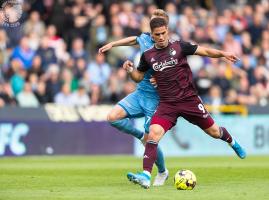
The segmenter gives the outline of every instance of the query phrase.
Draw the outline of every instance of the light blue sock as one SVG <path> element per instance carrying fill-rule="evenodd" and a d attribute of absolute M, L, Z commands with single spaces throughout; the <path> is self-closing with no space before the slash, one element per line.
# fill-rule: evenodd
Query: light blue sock
<path fill-rule="evenodd" d="M 165 167 L 164 156 L 162 151 L 159 145 L 158 144 L 157 153 L 157 159 L 155 163 L 158 169 L 159 174 L 160 173 L 163 173 L 164 172 L 166 168 Z"/>
<path fill-rule="evenodd" d="M 128 134 L 132 135 L 140 140 L 143 137 L 144 133 L 133 126 L 133 125 L 130 121 L 130 120 L 125 118 L 125 119 L 118 120 L 113 122 L 110 122 L 111 125 L 121 131 Z"/>

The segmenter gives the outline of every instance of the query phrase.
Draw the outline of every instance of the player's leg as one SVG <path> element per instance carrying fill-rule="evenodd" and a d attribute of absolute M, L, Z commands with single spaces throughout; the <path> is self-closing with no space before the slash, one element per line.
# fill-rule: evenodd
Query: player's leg
<path fill-rule="evenodd" d="M 132 135 L 137 138 L 140 139 L 143 137 L 144 133 L 136 128 L 134 126 L 127 117 L 130 116 L 136 116 L 141 112 L 140 108 L 136 105 L 135 97 L 135 93 L 132 93 L 119 102 L 109 113 L 107 117 L 108 122 L 114 127 L 123 132 Z"/>
<path fill-rule="evenodd" d="M 165 181 L 168 179 L 169 173 L 168 169 L 166 169 L 165 164 L 164 155 L 160 146 L 161 145 L 158 145 L 157 152 L 157 158 L 155 163 L 158 169 L 158 172 L 154 180 L 153 185 L 154 186 L 160 186 L 164 185 Z M 145 133 L 144 137 L 145 145 L 148 138 L 149 129 L 151 121 L 151 119 L 159 103 L 159 99 L 155 99 L 151 98 L 153 99 L 142 99 L 142 101 L 141 105 L 145 111 L 145 121 L 144 125 Z"/>
<path fill-rule="evenodd" d="M 211 136 L 215 138 L 220 139 L 228 143 L 233 149 L 238 156 L 242 159 L 244 159 L 246 157 L 246 153 L 245 151 L 240 145 L 232 136 L 227 130 L 225 127 L 219 127 L 215 122 L 212 126 L 206 129 L 204 129 L 205 132 Z"/>
<path fill-rule="evenodd" d="M 169 173 L 168 169 L 165 166 L 165 162 L 164 155 L 160 146 L 161 145 L 158 145 L 157 150 L 157 158 L 155 163 L 158 169 L 158 171 L 153 183 L 153 186 L 160 186 L 164 185 L 165 181 L 168 179 Z M 144 147 L 145 146 L 148 139 L 149 129 L 151 118 L 150 116 L 145 116 L 145 125 L 144 123 L 145 132 L 143 140 Z"/>
<path fill-rule="evenodd" d="M 128 173 L 127 176 L 130 181 L 137 183 L 143 187 L 144 188 L 149 188 L 150 186 L 151 174 L 153 166 L 157 159 L 157 153 L 158 143 L 162 136 L 164 135 L 165 131 L 160 125 L 156 124 L 150 126 L 150 132 L 145 146 L 145 150 L 143 160 L 143 171 L 144 172 L 135 174 L 133 173 Z"/>
<path fill-rule="evenodd" d="M 159 98 L 157 98 L 153 96 L 152 98 L 142 94 L 140 100 L 140 104 L 144 111 L 145 115 L 145 121 L 144 125 L 145 133 L 144 137 L 148 137 L 149 129 L 152 117 L 154 114 L 159 104 Z M 158 145 L 157 152 L 157 159 L 155 163 L 158 169 L 158 172 L 154 180 L 153 185 L 154 186 L 160 186 L 164 185 L 165 181 L 167 180 L 169 175 L 169 171 L 166 169 L 165 164 L 164 155 L 160 146 L 161 145 Z M 144 141 L 147 141 L 147 138 L 145 138 Z"/>
<path fill-rule="evenodd" d="M 140 185 L 145 188 L 149 188 L 150 186 L 150 182 L 152 169 L 154 162 L 156 162 L 157 157 L 157 153 L 158 143 L 167 130 L 169 130 L 175 123 L 177 119 L 177 114 L 175 110 L 171 110 L 165 105 L 160 104 L 157 110 L 157 111 L 153 117 L 151 123 L 150 130 L 147 141 L 145 147 L 145 149 L 143 161 L 143 170 L 145 170 L 141 173 L 136 174 L 132 173 L 128 173 L 127 177 L 132 181 L 139 184 Z M 166 113 L 164 112 L 171 114 L 170 116 L 162 113 Z"/>
<path fill-rule="evenodd" d="M 182 116 L 190 122 L 200 127 L 206 133 L 212 137 L 218 139 L 220 139 L 228 143 L 234 150 L 238 156 L 242 159 L 246 157 L 246 154 L 243 148 L 236 141 L 227 130 L 226 128 L 218 126 L 205 108 L 200 98 L 198 97 L 194 97 L 193 99 L 187 102 L 182 106 L 183 110 L 183 112 Z"/>

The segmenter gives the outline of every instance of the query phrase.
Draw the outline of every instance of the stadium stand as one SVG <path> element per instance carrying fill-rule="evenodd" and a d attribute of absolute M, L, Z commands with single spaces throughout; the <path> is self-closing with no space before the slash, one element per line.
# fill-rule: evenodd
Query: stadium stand
<path fill-rule="evenodd" d="M 64 102 L 70 105 L 75 104 L 73 98 L 77 98 L 78 92 L 82 91 L 86 104 L 101 104 L 106 103 L 113 104 L 135 89 L 135 84 L 129 80 L 124 70 L 120 68 L 124 60 L 139 57 L 138 49 L 134 47 L 117 47 L 104 55 L 97 55 L 98 48 L 109 41 L 132 35 L 138 35 L 142 32 L 149 31 L 148 23 L 149 17 L 154 9 L 158 7 L 164 8 L 170 17 L 170 35 L 174 38 L 178 38 L 204 45 L 235 52 L 240 57 L 241 61 L 233 65 L 220 59 L 212 59 L 193 56 L 188 58 L 194 73 L 195 84 L 201 97 L 205 103 L 214 106 L 224 105 L 265 106 L 269 104 L 269 1 L 238 1 L 234 4 L 226 4 L 219 1 L 200 1 L 193 4 L 193 1 L 137 1 L 131 3 L 127 1 L 91 1 L 81 0 L 67 1 L 63 0 L 55 1 L 26 1 L 21 1 L 23 10 L 19 23 L 16 27 L 10 27 L 4 18 L 0 18 L 0 107 L 9 106 L 18 106 L 35 107 L 47 103 L 56 102 Z"/>

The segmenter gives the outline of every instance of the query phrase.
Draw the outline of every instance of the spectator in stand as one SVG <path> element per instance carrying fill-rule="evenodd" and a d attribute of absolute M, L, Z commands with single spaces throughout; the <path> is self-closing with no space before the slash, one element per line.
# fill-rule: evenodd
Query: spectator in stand
<path fill-rule="evenodd" d="M 111 70 L 109 65 L 105 62 L 105 58 L 104 54 L 98 54 L 98 52 L 95 56 L 95 61 L 90 62 L 87 69 L 87 73 L 89 74 L 91 83 L 99 86 L 106 85 L 108 80 L 111 73 Z"/>
<path fill-rule="evenodd" d="M 176 5 L 174 3 L 170 2 L 168 2 L 165 7 L 165 11 L 166 11 L 169 17 L 169 28 L 171 31 L 175 31 L 176 29 L 176 28 L 179 18 L 177 11 Z"/>
<path fill-rule="evenodd" d="M 76 79 L 79 80 L 83 78 L 83 76 L 86 71 L 87 64 L 85 60 L 82 58 L 78 58 L 80 59 L 77 59 L 75 66 L 74 72 L 73 72 Z"/>
<path fill-rule="evenodd" d="M 234 105 L 238 104 L 238 100 L 236 99 L 238 99 L 237 95 L 237 91 L 234 89 L 229 89 L 227 92 L 225 99 L 224 98 L 225 104 L 230 105 Z"/>
<path fill-rule="evenodd" d="M 20 41 L 20 45 L 15 48 L 12 53 L 11 58 L 12 59 L 18 59 L 22 62 L 23 66 L 23 68 L 27 70 L 31 67 L 33 58 L 34 58 L 35 54 L 35 52 L 31 49 L 30 49 L 28 44 L 29 42 L 28 37 L 24 36 Z"/>
<path fill-rule="evenodd" d="M 41 66 L 42 62 L 42 60 L 40 56 L 38 55 L 36 55 L 33 59 L 32 65 L 30 69 L 28 71 L 29 75 L 30 74 L 34 73 L 35 74 L 39 77 L 41 77 L 44 73 L 44 72 Z"/>
<path fill-rule="evenodd" d="M 86 61 L 88 61 L 89 57 L 88 54 L 89 53 L 85 51 L 84 44 L 83 40 L 80 38 L 75 38 L 72 43 L 71 54 L 71 58 L 75 61 L 80 58 L 82 58 Z"/>
<path fill-rule="evenodd" d="M 250 61 L 250 57 L 248 55 L 244 55 L 243 57 L 242 55 L 242 61 L 241 59 L 242 64 L 241 68 L 246 72 L 248 80 L 250 85 L 253 85 L 254 83 L 255 82 L 253 73 L 254 69 L 255 66 L 252 66 Z"/>
<path fill-rule="evenodd" d="M 54 97 L 59 91 L 60 93 L 61 88 L 61 84 L 59 78 L 60 73 L 60 69 L 58 65 L 54 64 L 51 64 L 48 68 L 47 72 L 46 73 L 46 92 L 48 96 L 48 102 L 54 102 Z"/>
<path fill-rule="evenodd" d="M 100 14 L 101 15 L 95 16 L 97 17 L 93 20 L 92 25 L 90 28 L 91 42 L 90 40 L 91 48 L 91 52 L 95 52 L 98 47 L 102 45 L 107 41 L 109 33 L 108 28 L 106 25 L 106 20 L 104 15 Z"/>
<path fill-rule="evenodd" d="M 55 95 L 54 102 L 57 104 L 68 106 L 72 106 L 73 105 L 72 94 L 71 95 L 70 85 L 68 84 L 63 84 L 61 88 L 61 91 Z"/>
<path fill-rule="evenodd" d="M 210 88 L 209 93 L 209 94 L 206 98 L 205 96 L 204 102 L 205 104 L 209 104 L 215 106 L 219 106 L 223 104 L 224 103 L 223 101 L 221 89 L 219 86 L 215 85 L 214 85 Z"/>
<path fill-rule="evenodd" d="M 269 95 L 269 70 L 264 67 L 265 66 L 260 65 L 255 68 L 253 73 L 254 75 L 254 79 L 253 84 L 251 88 L 251 91 L 255 93 L 255 95 L 259 100 L 266 99 L 266 97 Z M 266 100 L 266 104 L 267 104 L 267 100 Z M 264 103 L 260 103 L 263 104 L 264 106 Z"/>
<path fill-rule="evenodd" d="M 244 54 L 250 54 L 251 52 L 252 45 L 251 41 L 251 37 L 249 33 L 245 31 L 241 34 L 241 42 L 242 50 Z"/>
<path fill-rule="evenodd" d="M 78 89 L 78 81 L 77 79 L 73 77 L 73 73 L 68 69 L 67 68 L 63 69 L 63 70 L 61 74 L 61 80 L 63 84 L 67 84 L 69 85 L 70 89 L 72 92 Z"/>
<path fill-rule="evenodd" d="M 43 37 L 45 33 L 45 26 L 44 22 L 40 20 L 40 14 L 36 11 L 32 11 L 30 14 L 29 19 L 25 22 L 23 28 L 25 36 L 33 33 L 37 35 L 39 39 L 40 38 Z"/>
<path fill-rule="evenodd" d="M 73 92 L 72 95 L 71 100 L 72 98 L 72 105 L 77 106 L 86 106 L 90 104 L 90 100 L 89 96 L 86 91 L 84 87 L 80 85 L 77 91 Z"/>
<path fill-rule="evenodd" d="M 256 45 L 259 41 L 261 37 L 262 31 L 264 30 L 263 23 L 263 15 L 260 13 L 255 13 L 253 19 L 253 23 L 249 26 L 248 31 L 250 33 L 251 37 L 252 44 Z"/>
<path fill-rule="evenodd" d="M 212 85 L 212 81 L 208 74 L 208 73 L 205 68 L 201 68 L 198 72 L 196 77 L 194 79 L 194 83 L 200 97 L 204 100 L 206 98 L 206 94 L 207 96 L 209 90 Z"/>
<path fill-rule="evenodd" d="M 108 101 L 111 102 L 115 103 L 117 102 L 126 96 L 126 93 L 124 93 L 124 88 L 128 78 L 125 70 L 121 68 L 118 71 L 114 70 L 111 75 L 109 80 L 107 90 L 105 90 L 105 95 Z"/>
<path fill-rule="evenodd" d="M 218 41 L 221 43 L 223 43 L 225 39 L 226 35 L 229 30 L 229 20 L 222 15 L 218 16 L 217 17 L 217 23 L 215 27 L 218 38 Z"/>
<path fill-rule="evenodd" d="M 37 55 L 40 56 L 41 61 L 41 67 L 43 71 L 46 71 L 49 65 L 52 64 L 56 64 L 57 62 L 56 54 L 55 53 L 55 49 L 51 47 L 49 47 L 49 38 L 46 36 L 44 36 L 41 40 L 41 44 L 38 50 L 37 51 Z"/>
<path fill-rule="evenodd" d="M 39 105 L 39 103 L 36 97 L 32 91 L 32 90 L 31 86 L 29 82 L 26 82 L 24 85 L 24 90 L 19 93 L 16 98 L 17 98 L 18 104 L 21 107 L 38 107 Z"/>
<path fill-rule="evenodd" d="M 15 96 L 22 91 L 24 87 L 25 81 L 27 75 L 27 71 L 19 65 L 18 64 L 18 68 L 14 69 L 14 74 L 11 76 L 10 81 L 11 86 L 14 94 Z"/>
<path fill-rule="evenodd" d="M 46 83 L 43 81 L 39 81 L 37 84 L 37 86 L 34 92 L 34 93 L 40 104 L 44 104 L 48 102 L 49 102 L 49 98 L 46 92 Z"/>
<path fill-rule="evenodd" d="M 222 93 L 222 95 L 225 95 L 229 88 L 230 90 L 231 86 L 231 82 L 226 78 L 226 65 L 225 63 L 221 63 L 217 69 L 217 75 L 213 80 L 214 85 L 218 85 L 221 89 Z"/>
<path fill-rule="evenodd" d="M 128 23 L 126 27 L 124 27 L 124 35 L 128 36 L 127 37 L 135 35 L 140 35 L 141 33 L 140 28 L 139 30 L 139 25 L 136 19 L 136 16 L 135 15 L 131 15 L 130 17 L 129 15 Z"/>
<path fill-rule="evenodd" d="M 227 33 L 224 41 L 223 46 L 224 51 L 232 52 L 239 56 L 243 55 L 242 54 L 242 48 L 239 42 L 235 40 L 232 33 L 230 32 L 228 33 Z"/>
<path fill-rule="evenodd" d="M 239 104 L 248 105 L 253 105 L 257 104 L 257 97 L 256 97 L 249 91 L 250 85 L 249 87 L 249 82 L 246 76 L 242 77 L 241 77 L 238 88 L 237 92 L 238 94 L 238 102 Z"/>
<path fill-rule="evenodd" d="M 48 47 L 50 47 L 54 49 L 56 57 L 58 62 L 64 62 L 69 59 L 69 55 L 66 51 L 66 45 L 64 41 L 61 37 L 57 35 L 57 30 L 55 26 L 54 25 L 49 25 L 47 28 L 45 37 L 46 36 L 48 39 Z"/>
<path fill-rule="evenodd" d="M 6 105 L 13 105 L 13 106 L 17 104 L 16 102 L 16 98 L 15 100 L 12 89 L 9 83 L 0 83 L 0 108 Z"/>
<path fill-rule="evenodd" d="M 26 80 L 27 80 L 27 81 L 30 85 L 33 92 L 36 91 L 38 84 L 39 79 L 37 75 L 38 74 L 33 73 L 29 73 L 31 74 L 28 74 L 28 76 Z"/>
<path fill-rule="evenodd" d="M 91 100 L 92 104 L 97 104 L 98 102 L 101 98 L 102 91 L 104 91 L 107 86 L 110 74 L 111 74 L 111 70 L 109 65 L 105 62 L 105 58 L 104 54 L 98 54 L 98 52 L 95 56 L 95 61 L 90 62 L 87 68 L 87 70 L 86 72 L 88 75 L 91 86 L 92 84 L 91 91 Z"/>

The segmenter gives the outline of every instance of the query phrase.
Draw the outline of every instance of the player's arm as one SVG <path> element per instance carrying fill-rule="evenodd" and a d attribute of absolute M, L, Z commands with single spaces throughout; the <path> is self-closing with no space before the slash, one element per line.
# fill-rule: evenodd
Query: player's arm
<path fill-rule="evenodd" d="M 194 54 L 197 55 L 201 56 L 205 56 L 213 58 L 219 58 L 223 57 L 232 62 L 235 62 L 240 59 L 233 53 L 229 52 L 227 52 L 211 48 L 204 47 L 200 46 L 198 46 Z"/>
<path fill-rule="evenodd" d="M 143 80 L 144 76 L 146 71 L 150 68 L 146 61 L 145 56 L 145 54 L 143 53 L 140 59 L 140 60 L 139 64 L 137 68 L 135 68 L 133 63 L 130 61 L 126 61 L 123 66 L 123 67 L 129 74 L 133 81 L 134 80 L 135 82 L 139 82 Z"/>
<path fill-rule="evenodd" d="M 124 62 L 123 67 L 127 72 L 133 81 L 134 80 L 135 82 L 139 82 L 143 80 L 145 72 L 142 72 L 136 69 L 135 68 L 133 62 L 132 62 L 128 60 Z"/>
<path fill-rule="evenodd" d="M 138 37 L 135 36 L 129 36 L 131 37 L 127 37 L 116 41 L 113 41 L 101 47 L 98 51 L 99 53 L 103 53 L 109 50 L 113 47 L 122 46 L 132 46 L 137 44 L 136 38 Z"/>
<path fill-rule="evenodd" d="M 234 54 L 230 52 L 227 52 L 211 48 L 210 48 L 199 46 L 198 45 L 183 41 L 180 41 L 180 45 L 183 52 L 185 56 L 191 55 L 208 56 L 206 57 L 217 58 L 224 57 L 228 60 L 232 62 L 235 62 L 240 59 Z"/>

